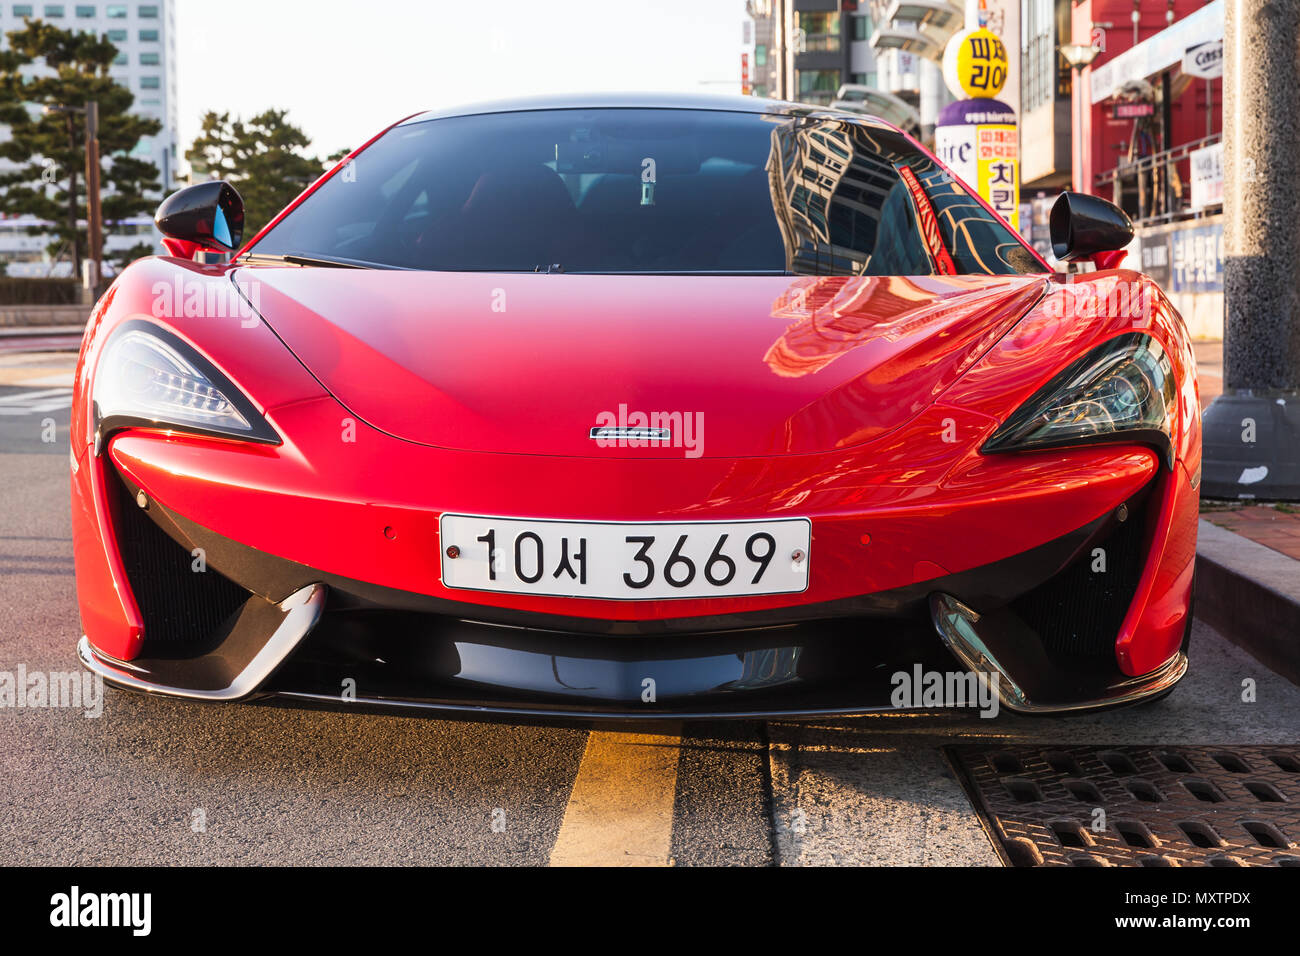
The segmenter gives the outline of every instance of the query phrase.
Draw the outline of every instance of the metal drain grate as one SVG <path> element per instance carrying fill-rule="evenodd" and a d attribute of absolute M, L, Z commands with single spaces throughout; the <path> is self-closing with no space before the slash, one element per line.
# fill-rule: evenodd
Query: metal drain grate
<path fill-rule="evenodd" d="M 1300 866 L 1300 747 L 1053 747 L 961 745 L 945 748 L 1006 864 L 1016 866 Z"/>

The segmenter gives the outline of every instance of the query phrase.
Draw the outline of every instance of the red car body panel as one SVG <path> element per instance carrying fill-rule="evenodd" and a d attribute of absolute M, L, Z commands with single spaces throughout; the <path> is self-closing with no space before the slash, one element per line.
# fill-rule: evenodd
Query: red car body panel
<path fill-rule="evenodd" d="M 211 266 L 169 257 L 142 259 L 123 272 L 93 310 L 81 348 L 72 411 L 72 524 L 81 616 L 92 655 L 119 665 L 148 660 L 149 635 L 121 544 L 132 506 L 121 490 L 249 553 L 337 579 L 440 602 L 436 613 L 492 623 L 493 614 L 525 616 L 542 632 L 563 622 L 664 623 L 668 630 L 701 621 L 797 620 L 874 594 L 939 592 L 934 583 L 994 568 L 1123 523 L 1129 502 L 1141 504 L 1141 563 L 1122 623 L 1099 632 L 1118 676 L 1168 675 L 1189 630 L 1202 440 L 1194 356 L 1181 319 L 1154 283 L 1138 273 L 1112 269 L 1067 277 L 1051 274 L 863 277 L 469 273 L 265 265 L 234 262 Z M 798 593 L 648 600 L 559 597 L 448 588 L 443 584 L 440 520 L 447 513 L 577 521 L 632 522 L 805 518 L 811 523 L 808 588 Z M 983 444 L 1046 384 L 1091 349 L 1137 331 L 1161 345 L 1177 385 L 1171 452 L 1132 440 L 985 454 Z M 173 335 L 227 378 L 282 440 L 273 445 L 134 423 L 98 442 L 93 397 L 101 353 L 116 329 L 139 319 Z M 623 412 L 690 416 L 698 443 L 598 445 L 588 430 Z M 365 145 L 306 189 L 259 238 L 364 150 Z M 285 596 L 245 582 L 238 586 L 274 605 Z"/>
<path fill-rule="evenodd" d="M 913 348 L 930 361 L 911 416 L 860 441 L 861 429 L 834 420 L 773 454 L 774 422 L 803 421 L 785 396 L 746 430 L 733 454 L 685 458 L 681 449 L 634 458 L 626 449 L 576 447 L 556 428 L 546 433 L 579 454 L 499 453 L 433 447 L 387 435 L 335 399 L 307 368 L 329 381 L 358 365 L 328 365 L 328 327 L 315 312 L 306 320 L 264 287 L 261 307 L 276 320 L 155 315 L 149 295 L 180 278 L 190 288 L 292 270 L 235 270 L 157 258 L 133 266 L 136 282 L 118 282 L 124 299 L 107 296 L 85 336 L 79 378 L 115 324 L 142 315 L 182 337 L 246 392 L 285 441 L 280 447 L 141 429 L 121 433 L 109 442 L 108 459 L 152 498 L 236 542 L 336 574 L 411 592 L 547 614 L 625 620 L 731 613 L 831 600 L 905 585 L 987 564 L 1032 548 L 1096 519 L 1159 477 L 1162 511 L 1151 532 L 1164 535 L 1117 642 L 1117 661 L 1126 674 L 1145 673 L 1169 657 L 1181 638 L 1194 553 L 1195 499 L 1183 464 L 1170 474 L 1148 448 L 1123 443 L 1001 455 L 979 454 L 981 442 L 1070 357 L 1116 334 L 1143 328 L 1166 344 L 1182 382 L 1191 366 L 1173 313 L 1152 285 L 1154 306 L 1145 317 L 1053 318 L 1052 296 L 1079 295 L 1078 286 L 1095 285 L 1102 299 L 1114 282 L 1148 282 L 1130 273 L 1101 274 L 1040 294 L 1045 279 L 964 281 L 967 286 L 996 285 L 991 301 L 1001 338 L 954 333 L 945 310 L 911 306 L 936 333 L 960 343 Z M 804 594 L 640 602 L 450 591 L 439 580 L 438 518 L 443 511 L 594 520 L 731 519 L 790 514 L 812 518 L 815 574 Z M 817 366 L 814 376 L 860 348 L 868 357 L 849 365 L 867 380 L 854 412 L 872 407 L 871 376 L 907 350 L 901 339 L 882 345 L 874 330 L 895 328 L 882 314 L 847 328 L 833 304 L 846 285 L 899 284 L 899 280 L 690 278 L 707 313 L 688 335 L 655 343 L 662 357 L 676 340 L 688 366 L 701 349 L 731 352 L 723 368 L 750 369 L 786 387 L 770 360 Z M 141 628 L 110 537 L 93 518 L 95 496 L 87 380 L 78 392 L 74 523 L 83 618 L 103 653 L 127 661 L 140 652 Z M 552 376 L 552 391 L 566 407 L 593 410 L 604 397 L 641 396 L 649 409 L 671 404 L 668 391 L 639 391 L 630 365 L 619 368 L 619 387 L 593 385 L 597 364 L 589 375 Z M 770 323 L 752 322 L 765 333 L 738 340 L 708 321 L 707 308 L 728 298 L 746 280 L 759 287 Z M 556 333 L 545 355 L 564 356 L 564 334 L 575 334 L 574 350 L 591 356 L 590 331 L 563 311 L 529 308 L 517 293 L 518 312 Z M 529 395 L 549 376 L 547 362 L 526 362 L 549 337 L 536 331 L 515 354 L 509 334 L 495 339 Z M 572 300 L 608 300 L 615 277 L 539 276 L 527 282 L 567 290 Z M 429 335 L 446 352 L 455 348 L 456 330 L 492 321 L 491 317 L 455 315 L 438 298 L 427 305 L 429 320 L 454 326 Z M 352 313 L 363 290 L 374 273 L 329 272 L 342 312 Z M 1181 409 L 1178 448 L 1181 463 L 1199 459 L 1198 417 Z M 472 276 L 473 289 L 486 296 L 496 287 L 523 289 L 518 276 Z M 301 344 L 303 366 L 285 346 L 314 326 L 324 342 Z M 392 368 L 384 353 L 356 347 L 378 375 Z M 641 283 L 637 308 L 653 308 L 653 285 Z M 359 454 L 340 454 L 350 420 Z M 470 279 L 454 276 L 452 298 L 469 295 Z M 681 292 L 673 288 L 662 307 L 681 312 Z M 902 280 L 919 297 L 925 284 L 963 280 Z M 1193 385 L 1180 395 L 1184 405 L 1196 399 Z M 611 331 L 620 349 L 635 344 Z"/>
<path fill-rule="evenodd" d="M 349 411 L 382 431 L 417 443 L 465 450 L 576 457 L 681 458 L 682 447 L 596 448 L 580 423 L 595 425 L 602 411 L 680 412 L 723 425 L 707 432 L 698 451 L 707 457 L 728 458 L 828 451 L 871 441 L 912 419 L 958 378 L 1040 298 L 1047 281 L 1043 276 L 1005 276 L 829 278 L 654 276 L 565 276 L 258 268 L 237 272 L 240 282 L 257 284 L 262 309 L 286 344 Z"/>
<path fill-rule="evenodd" d="M 105 492 L 104 461 L 74 450 L 71 490 L 74 559 L 82 624 L 87 633 L 95 633 L 105 652 L 126 661 L 138 655 L 143 641 L 144 624 L 124 571 L 113 533 L 114 521 L 110 497 Z"/>

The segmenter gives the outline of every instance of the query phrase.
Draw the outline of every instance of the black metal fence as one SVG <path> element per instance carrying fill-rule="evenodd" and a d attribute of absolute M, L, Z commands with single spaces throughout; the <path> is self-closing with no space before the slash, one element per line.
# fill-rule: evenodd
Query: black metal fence
<path fill-rule="evenodd" d="M 1190 205 L 1191 153 L 1219 142 L 1222 135 L 1215 134 L 1121 164 L 1096 177 L 1097 193 L 1104 196 L 1108 194 L 1112 202 L 1124 209 L 1138 225 L 1166 222 L 1219 211 L 1221 203 L 1194 210 Z"/>

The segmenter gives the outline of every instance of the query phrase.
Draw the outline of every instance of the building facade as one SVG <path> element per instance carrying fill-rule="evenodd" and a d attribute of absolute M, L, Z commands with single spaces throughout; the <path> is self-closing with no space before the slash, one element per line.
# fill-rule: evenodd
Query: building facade
<path fill-rule="evenodd" d="M 917 112 L 917 119 L 923 141 L 932 143 L 938 113 L 954 98 L 947 89 L 942 74 L 942 59 L 948 39 L 964 26 L 965 14 L 962 0 L 872 0 L 869 7 L 874 26 L 871 44 L 879 63 L 877 88 L 910 104 Z"/>
<path fill-rule="evenodd" d="M 869 10 L 859 8 L 858 0 L 748 0 L 747 13 L 754 23 L 751 63 L 751 86 L 754 95 L 824 105 L 833 101 L 839 88 L 846 84 L 875 86 L 877 81 L 875 53 L 870 45 L 872 22 Z"/>
<path fill-rule="evenodd" d="M 1137 219 L 1175 216 L 1186 206 L 1191 170 L 1185 157 L 1173 164 L 1167 183 L 1147 183 L 1149 195 L 1138 196 L 1141 183 L 1133 177 L 1115 176 L 1117 170 L 1176 147 L 1218 137 L 1221 130 L 1221 110 L 1212 106 L 1222 102 L 1221 78 L 1196 79 L 1182 68 L 1187 50 L 1206 42 L 1222 41 L 1222 0 L 1167 0 L 1163 4 L 1130 0 L 1083 0 L 1072 7 L 1072 29 L 1075 43 L 1094 43 L 1102 50 L 1083 75 L 1083 88 L 1074 92 L 1074 140 L 1085 145 L 1079 152 L 1074 187 L 1118 200 Z"/>
<path fill-rule="evenodd" d="M 1018 29 L 1015 34 L 1004 34 L 1010 53 L 1015 43 L 1013 60 L 1019 67 L 1019 101 L 1022 193 L 1031 197 L 1043 191 L 1058 191 L 1069 186 L 1072 173 L 1071 136 L 1072 70 L 1059 53 L 1060 44 L 1071 42 L 1071 0 L 1018 0 L 1020 5 Z"/>
<path fill-rule="evenodd" d="M 66 30 L 85 31 L 107 36 L 120 52 L 109 73 L 135 95 L 133 112 L 158 120 L 163 125 L 158 135 L 141 139 L 130 154 L 153 162 L 158 169 L 162 194 L 171 190 L 179 168 L 177 93 L 175 58 L 176 46 L 174 0 L 62 3 L 34 2 L 18 3 L 0 0 L 0 49 L 8 44 L 4 34 L 22 27 L 24 19 L 41 20 Z M 70 264 L 52 262 L 45 250 L 48 237 L 26 235 L 26 228 L 34 221 L 0 218 L 0 261 L 7 262 L 10 275 L 70 274 Z M 109 237 L 105 252 L 130 247 L 150 236 L 160 252 L 159 237 L 146 217 L 119 225 Z M 29 70 L 35 74 L 49 69 L 39 62 Z"/>
<path fill-rule="evenodd" d="M 1082 0 L 1072 7 L 1073 42 L 1104 46 L 1074 89 L 1075 188 L 1115 201 L 1136 221 L 1137 233 L 1126 264 L 1149 273 L 1163 287 L 1195 336 L 1221 339 L 1223 327 L 1223 242 L 1222 87 L 1224 0 L 1142 0 Z"/>

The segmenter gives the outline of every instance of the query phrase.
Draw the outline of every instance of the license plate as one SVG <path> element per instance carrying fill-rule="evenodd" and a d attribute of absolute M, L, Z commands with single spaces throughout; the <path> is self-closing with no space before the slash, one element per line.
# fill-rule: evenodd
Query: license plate
<path fill-rule="evenodd" d="M 802 518 L 727 522 L 660 523 L 576 522 L 446 514 L 440 520 L 442 583 L 449 588 L 557 596 L 639 600 L 770 594 L 805 591 L 809 582 L 810 520 Z"/>

